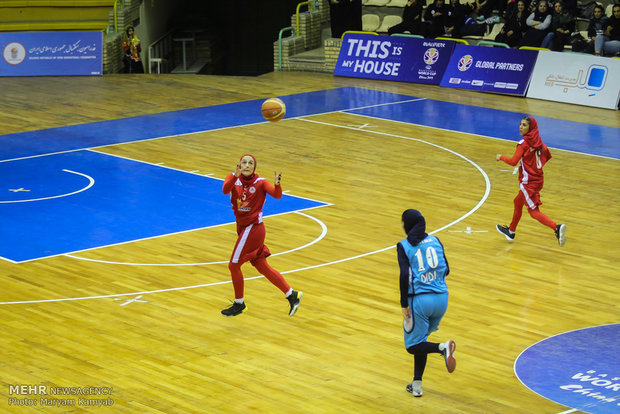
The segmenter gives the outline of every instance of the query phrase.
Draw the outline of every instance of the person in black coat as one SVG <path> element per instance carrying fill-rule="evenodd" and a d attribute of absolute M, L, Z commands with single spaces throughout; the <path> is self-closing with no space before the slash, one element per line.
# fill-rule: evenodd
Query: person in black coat
<path fill-rule="evenodd" d="M 404 8 L 402 17 L 403 21 L 397 25 L 393 26 L 388 29 L 388 35 L 391 35 L 395 33 L 403 33 L 408 30 L 412 34 L 421 35 L 425 35 L 422 25 L 422 17 L 423 9 L 421 0 L 409 0 Z"/>
<path fill-rule="evenodd" d="M 528 27 L 526 23 L 528 15 L 525 2 L 524 0 L 519 0 L 514 11 L 509 16 L 505 24 L 500 31 L 500 32 L 496 37 L 494 41 L 507 44 L 511 47 L 517 47 Z"/>
<path fill-rule="evenodd" d="M 426 27 L 426 37 L 433 38 L 445 35 L 445 27 L 447 11 L 447 6 L 445 5 L 443 0 L 435 0 L 435 2 L 428 5 L 425 11 L 424 16 Z"/>

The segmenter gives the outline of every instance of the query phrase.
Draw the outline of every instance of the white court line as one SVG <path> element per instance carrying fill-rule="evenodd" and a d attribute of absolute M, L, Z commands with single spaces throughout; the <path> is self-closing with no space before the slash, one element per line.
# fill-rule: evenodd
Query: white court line
<path fill-rule="evenodd" d="M 142 263 L 120 262 L 107 261 L 81 257 L 70 254 L 65 254 L 64 256 L 70 257 L 75 259 L 106 264 L 137 266 L 196 266 L 228 263 L 228 260 L 223 261 L 188 263 L 180 263 L 176 264 L 172 263 Z M 317 243 L 324 238 L 327 233 L 327 227 L 323 222 L 316 218 L 300 211 L 295 211 L 294 213 L 307 217 L 317 222 L 321 226 L 322 232 L 316 239 L 302 246 L 282 252 L 272 254 L 270 257 L 286 254 L 303 249 Z"/>
<path fill-rule="evenodd" d="M 82 176 L 89 180 L 89 184 L 85 187 L 79 190 L 69 193 L 53 196 L 34 199 L 17 200 L 9 201 L 0 201 L 0 203 L 16 203 L 37 201 L 53 199 L 57 198 L 70 196 L 87 190 L 93 186 L 95 182 L 93 178 L 85 174 L 65 169 L 62 169 L 62 171 Z"/>
<path fill-rule="evenodd" d="M 490 193 L 490 181 L 488 176 L 481 167 L 471 160 L 460 154 L 447 148 L 419 139 L 392 134 L 371 130 L 360 130 L 356 128 L 310 120 L 299 118 L 303 121 L 344 128 L 364 133 L 376 134 L 420 142 L 446 151 L 461 158 L 475 167 L 481 174 L 485 181 L 485 193 L 475 207 L 461 217 L 446 225 L 429 233 L 434 234 L 452 226 L 468 217 L 476 211 L 484 204 Z M 140 295 L 184 290 L 226 284 L 231 283 L 231 280 L 198 285 L 147 291 L 84 297 L 21 301 L 7 302 L 0 302 L 0 305 L 41 303 L 97 299 Z M 331 265 L 353 260 L 395 248 L 395 244 L 384 248 L 354 256 L 316 265 L 280 272 L 283 274 L 288 274 Z M 251 280 L 265 277 L 262 275 L 245 278 L 245 280 Z"/>

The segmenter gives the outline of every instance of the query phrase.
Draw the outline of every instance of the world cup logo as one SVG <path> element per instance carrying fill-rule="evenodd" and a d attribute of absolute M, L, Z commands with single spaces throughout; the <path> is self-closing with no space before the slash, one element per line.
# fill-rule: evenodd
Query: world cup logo
<path fill-rule="evenodd" d="M 458 70 L 461 71 L 465 71 L 469 69 L 472 65 L 473 61 L 473 59 L 471 55 L 465 55 L 459 60 L 458 65 Z"/>
<path fill-rule="evenodd" d="M 424 61 L 427 65 L 431 65 L 437 62 L 437 61 L 439 57 L 439 52 L 437 49 L 433 48 L 428 48 L 424 54 Z"/>

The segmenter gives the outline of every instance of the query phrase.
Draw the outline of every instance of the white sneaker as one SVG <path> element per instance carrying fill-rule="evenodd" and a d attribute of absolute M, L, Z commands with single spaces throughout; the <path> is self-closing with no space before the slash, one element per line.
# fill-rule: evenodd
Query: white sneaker
<path fill-rule="evenodd" d="M 455 348 L 455 343 L 452 339 L 448 341 L 443 343 L 443 349 L 442 351 L 445 359 L 446 367 L 449 373 L 451 373 L 455 370 L 456 366 L 456 361 L 453 355 Z"/>
<path fill-rule="evenodd" d="M 422 385 L 422 381 L 420 380 L 416 380 L 409 384 L 407 384 L 406 390 L 414 396 L 417 397 L 421 397 L 423 394 Z"/>

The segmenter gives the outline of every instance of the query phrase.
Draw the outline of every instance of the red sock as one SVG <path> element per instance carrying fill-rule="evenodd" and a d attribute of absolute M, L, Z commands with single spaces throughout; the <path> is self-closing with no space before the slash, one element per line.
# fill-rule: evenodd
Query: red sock
<path fill-rule="evenodd" d="M 530 215 L 535 219 L 541 223 L 551 228 L 555 231 L 556 229 L 556 223 L 543 213 L 537 208 L 533 210 L 528 210 Z"/>
<path fill-rule="evenodd" d="M 262 274 L 273 284 L 277 287 L 285 294 L 291 289 L 289 285 L 281 274 L 277 271 L 268 265 L 267 261 L 262 257 L 252 261 L 252 265 Z"/>
<path fill-rule="evenodd" d="M 241 269 L 241 264 L 229 262 L 229 268 L 231 275 L 234 288 L 235 296 L 236 299 L 241 299 L 244 295 L 244 280 L 243 275 Z"/>

